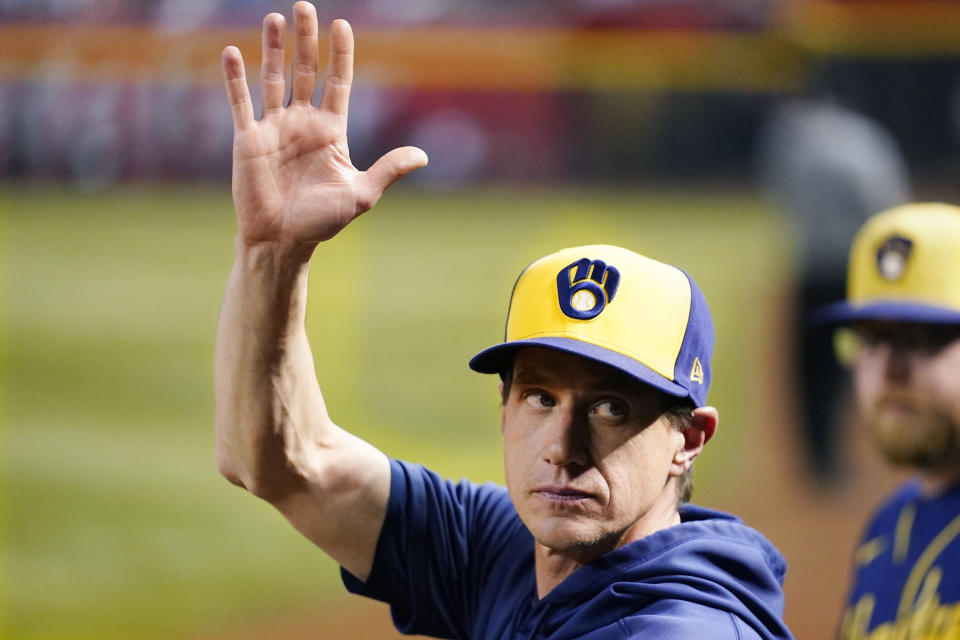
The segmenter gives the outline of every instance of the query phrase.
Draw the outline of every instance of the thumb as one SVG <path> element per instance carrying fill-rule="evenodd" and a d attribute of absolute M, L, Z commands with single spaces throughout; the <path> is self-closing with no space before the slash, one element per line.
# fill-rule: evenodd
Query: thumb
<path fill-rule="evenodd" d="M 374 202 L 378 199 L 388 187 L 407 174 L 428 164 L 428 159 L 426 153 L 417 147 L 408 146 L 394 149 L 380 157 L 366 172 Z"/>

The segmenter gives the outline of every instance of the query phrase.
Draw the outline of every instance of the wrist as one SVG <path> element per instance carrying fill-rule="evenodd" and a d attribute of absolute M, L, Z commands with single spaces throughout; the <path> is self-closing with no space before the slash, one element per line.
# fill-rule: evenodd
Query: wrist
<path fill-rule="evenodd" d="M 238 234 L 235 244 L 236 253 L 235 260 L 238 265 L 260 270 L 265 269 L 280 274 L 293 274 L 308 268 L 316 243 L 302 243 L 275 241 L 276 240 L 248 241 Z"/>
<path fill-rule="evenodd" d="M 260 242 L 249 244 L 237 239 L 236 252 L 231 278 L 248 297 L 248 304 L 254 304 L 253 299 L 264 303 L 271 313 L 287 317 L 286 309 L 295 316 L 305 304 L 307 281 L 312 251 L 299 247 L 293 247 L 277 242 Z"/>

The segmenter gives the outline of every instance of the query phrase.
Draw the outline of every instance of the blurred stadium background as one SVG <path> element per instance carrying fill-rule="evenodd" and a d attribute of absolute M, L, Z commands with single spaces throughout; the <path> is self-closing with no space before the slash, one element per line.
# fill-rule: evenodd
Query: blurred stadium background
<path fill-rule="evenodd" d="M 794 358 L 803 221 L 764 189 L 767 156 L 761 150 L 774 117 L 788 107 L 830 104 L 866 118 L 892 140 L 915 199 L 960 201 L 960 5 L 953 1 L 653 0 L 332 0 L 317 3 L 321 19 L 345 17 L 355 25 L 358 54 L 349 132 L 354 161 L 361 169 L 393 145 L 418 144 L 432 162 L 330 244 L 314 264 L 308 320 L 320 377 L 334 418 L 392 455 L 420 461 L 453 478 L 501 479 L 495 382 L 466 370 L 468 356 L 499 339 L 510 283 L 528 260 L 563 245 L 611 241 L 684 266 L 698 279 L 713 309 L 718 331 L 714 402 L 721 411 L 721 431 L 697 466 L 697 502 L 736 512 L 769 536 L 788 556 L 787 619 L 798 638 L 827 638 L 838 622 L 852 547 L 864 516 L 897 477 L 879 465 L 855 427 L 839 430 L 835 473 L 819 476 L 804 446 Z M 291 2 L 268 0 L 0 0 L 0 241 L 2 248 L 3 465 L 0 637 L 18 639 L 394 638 L 386 609 L 344 596 L 335 567 L 265 506 L 219 479 L 212 458 L 212 349 L 218 306 L 231 261 L 234 224 L 229 191 L 231 122 L 221 87 L 219 57 L 224 44 L 241 46 L 254 86 L 259 65 L 259 20 L 272 9 L 289 15 Z"/>

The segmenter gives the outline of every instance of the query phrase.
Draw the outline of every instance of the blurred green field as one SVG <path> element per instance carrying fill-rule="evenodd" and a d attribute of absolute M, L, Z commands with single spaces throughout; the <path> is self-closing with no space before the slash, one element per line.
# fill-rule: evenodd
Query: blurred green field
<path fill-rule="evenodd" d="M 234 224 L 229 186 L 126 188 L 91 196 L 58 187 L 1 186 L 3 268 L 3 539 L 4 639 L 183 638 L 338 602 L 343 593 L 336 568 L 265 505 L 219 478 L 213 460 L 212 351 L 219 303 L 232 258 Z M 502 190 L 449 193 L 391 192 L 378 208 L 324 247 L 313 262 L 308 323 L 319 375 L 334 419 L 392 455 L 420 461 L 451 477 L 501 480 L 496 379 L 469 372 L 465 362 L 476 351 L 500 340 L 510 288 L 518 272 L 532 259 L 562 246 L 599 242 L 620 244 L 683 267 L 697 279 L 713 309 L 718 334 L 712 402 L 721 410 L 721 430 L 697 465 L 697 500 L 705 503 L 736 488 L 748 460 L 733 453 L 757 426 L 757 380 L 772 296 L 784 286 L 791 248 L 778 221 L 759 200 L 737 191 Z"/>

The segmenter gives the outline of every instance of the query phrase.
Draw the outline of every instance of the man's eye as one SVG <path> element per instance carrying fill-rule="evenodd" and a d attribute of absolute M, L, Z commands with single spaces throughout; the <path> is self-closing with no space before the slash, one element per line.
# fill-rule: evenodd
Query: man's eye
<path fill-rule="evenodd" d="M 553 407 L 555 405 L 555 401 L 549 396 L 541 392 L 532 392 L 525 395 L 525 401 L 531 406 L 535 408 Z"/>
<path fill-rule="evenodd" d="M 627 413 L 627 408 L 625 404 L 616 400 L 606 400 L 597 404 L 592 408 L 592 412 L 601 417 L 607 419 L 619 419 L 625 417 Z"/>

